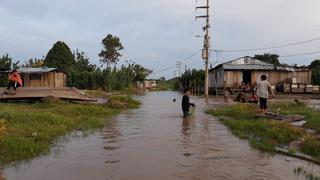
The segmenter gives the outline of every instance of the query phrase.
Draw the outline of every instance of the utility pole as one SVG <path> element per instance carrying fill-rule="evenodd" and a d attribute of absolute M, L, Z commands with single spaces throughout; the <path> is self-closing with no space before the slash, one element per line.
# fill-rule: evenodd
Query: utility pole
<path fill-rule="evenodd" d="M 206 0 L 207 2 L 206 6 L 200 6 L 196 7 L 197 11 L 199 9 L 205 9 L 206 11 L 206 15 L 198 16 L 196 16 L 196 19 L 203 18 L 207 19 L 206 20 L 206 24 L 203 28 L 203 31 L 205 31 L 204 42 L 204 46 L 202 52 L 202 58 L 204 59 L 205 63 L 205 93 L 206 103 L 208 103 L 209 89 L 209 76 L 208 69 L 209 57 L 210 39 L 210 35 L 209 31 L 210 27 L 209 22 L 210 24 L 209 17 L 209 0 Z"/>
<path fill-rule="evenodd" d="M 177 61 L 176 64 L 176 65 L 178 69 L 179 74 L 178 74 L 180 79 L 181 75 L 181 61 Z"/>
<path fill-rule="evenodd" d="M 189 87 L 187 85 L 187 78 L 184 78 L 184 86 L 187 87 Z M 187 65 L 185 65 L 185 72 L 184 73 L 186 77 L 187 68 Z M 189 82 L 189 79 L 188 81 Z M 188 83 L 188 84 L 189 84 L 189 83 Z"/>

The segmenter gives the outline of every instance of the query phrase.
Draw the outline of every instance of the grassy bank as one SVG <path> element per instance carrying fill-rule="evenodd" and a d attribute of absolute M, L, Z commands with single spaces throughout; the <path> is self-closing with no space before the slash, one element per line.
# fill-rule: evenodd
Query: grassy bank
<path fill-rule="evenodd" d="M 138 93 L 139 91 L 138 89 L 133 86 L 130 86 L 124 90 L 120 91 L 111 91 L 95 90 L 82 90 L 88 95 L 97 98 L 107 98 L 115 96 L 115 95 L 119 95 L 123 96 L 128 95 L 133 95 Z"/>
<path fill-rule="evenodd" d="M 319 141 L 304 133 L 302 129 L 291 126 L 289 123 L 255 117 L 257 113 L 257 108 L 255 105 L 245 104 L 236 104 L 216 109 L 208 110 L 207 113 L 214 115 L 223 123 L 237 136 L 243 139 L 247 139 L 252 147 L 269 152 L 275 152 L 277 147 L 288 148 L 289 143 L 303 139 L 304 141 L 300 146 L 294 149 L 288 149 L 293 153 L 299 151 L 320 160 L 320 141 Z M 291 103 L 280 103 L 271 105 L 270 109 L 275 112 L 279 111 L 282 114 L 290 115 L 297 114 L 307 116 L 307 122 L 305 126 L 312 129 L 320 130 L 320 113 L 309 108 L 305 104 L 298 102 L 293 102 Z"/>
<path fill-rule="evenodd" d="M 104 124 L 108 117 L 121 112 L 121 109 L 133 108 L 138 107 L 140 103 L 127 96 L 121 97 L 116 96 L 112 98 L 108 103 L 99 105 L 95 104 L 79 104 L 63 102 L 23 103 L 0 103 L 0 165 L 4 165 L 11 162 L 28 159 L 44 153 L 48 153 L 52 144 L 57 138 L 65 135 L 76 129 L 80 129 L 86 131 L 91 131 L 103 127 Z"/>

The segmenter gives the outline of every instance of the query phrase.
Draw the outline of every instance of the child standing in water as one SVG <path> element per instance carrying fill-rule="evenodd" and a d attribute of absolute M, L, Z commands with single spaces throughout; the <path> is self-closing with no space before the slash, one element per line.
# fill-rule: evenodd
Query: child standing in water
<path fill-rule="evenodd" d="M 191 116 L 190 115 L 189 109 L 191 105 L 192 106 L 194 107 L 195 105 L 194 103 L 190 103 L 189 100 L 190 91 L 187 89 L 185 89 L 184 92 L 184 97 L 183 95 L 181 106 L 182 104 L 183 118 L 189 117 L 187 116 Z"/>

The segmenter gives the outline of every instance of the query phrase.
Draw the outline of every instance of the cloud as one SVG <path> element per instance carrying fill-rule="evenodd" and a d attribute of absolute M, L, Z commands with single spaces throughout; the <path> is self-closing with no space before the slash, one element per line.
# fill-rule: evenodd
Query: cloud
<path fill-rule="evenodd" d="M 195 14 L 202 15 L 201 11 L 196 13 L 195 8 L 196 4 L 194 0 L 163 0 L 159 1 L 139 0 L 106 1 L 102 0 L 31 0 L 27 1 L 17 0 L 1 1 L 0 10 L 0 54 L 9 53 L 14 59 L 24 61 L 30 58 L 44 56 L 56 41 L 60 40 L 65 41 L 73 50 L 78 49 L 86 52 L 92 62 L 98 63 L 99 58 L 97 54 L 101 51 L 101 40 L 109 33 L 119 36 L 125 48 L 123 52 L 126 59 L 131 59 L 156 71 L 173 64 L 177 61 L 187 57 L 202 48 L 202 38 L 195 38 L 194 35 L 203 35 L 202 29 L 203 21 L 194 22 Z M 320 37 L 320 27 L 318 6 L 320 8 L 320 1 L 316 0 L 303 1 L 299 0 L 271 0 L 267 1 L 247 0 L 211 0 L 212 49 L 243 49 L 270 46 L 305 40 Z M 318 50 L 320 42 L 314 42 L 309 44 L 267 51 L 236 53 L 228 53 L 212 54 L 212 61 L 225 61 L 242 56 L 268 52 L 286 55 Z M 280 60 L 289 63 L 307 64 L 320 55 L 283 58 Z M 200 68 L 204 65 L 199 55 L 189 60 L 188 66 Z M 158 76 L 173 76 L 174 67 L 156 75 Z M 205 0 L 198 0 L 198 5 L 204 4 Z"/>

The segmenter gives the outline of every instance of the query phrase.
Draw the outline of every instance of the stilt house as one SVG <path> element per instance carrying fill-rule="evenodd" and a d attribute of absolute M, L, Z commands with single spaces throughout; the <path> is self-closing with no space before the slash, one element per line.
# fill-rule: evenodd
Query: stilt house
<path fill-rule="evenodd" d="M 306 85 L 311 84 L 311 70 L 307 68 L 303 67 L 298 67 L 278 66 L 271 64 L 266 63 L 248 56 L 240 58 L 218 65 L 214 68 L 209 70 L 209 86 L 210 90 L 215 91 L 215 89 L 222 89 L 227 87 L 231 88 L 239 86 L 243 83 L 252 85 L 254 83 L 260 80 L 261 75 L 264 74 L 268 77 L 268 81 L 273 85 L 289 81 L 294 81 L 293 84 L 304 84 Z"/>

